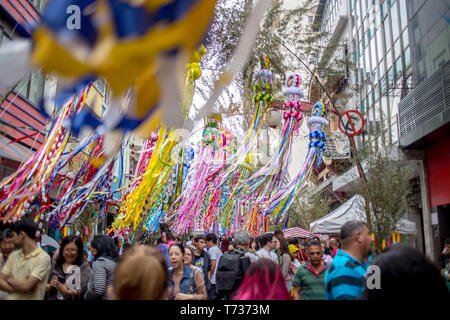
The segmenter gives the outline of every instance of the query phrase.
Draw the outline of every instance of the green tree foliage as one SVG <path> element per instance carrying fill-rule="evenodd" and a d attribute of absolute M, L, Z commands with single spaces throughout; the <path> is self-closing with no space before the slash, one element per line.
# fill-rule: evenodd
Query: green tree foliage
<path fill-rule="evenodd" d="M 365 161 L 366 167 L 365 171 L 367 176 L 368 182 L 366 189 L 360 181 L 356 191 L 366 199 L 370 199 L 370 208 L 372 218 L 370 224 L 370 229 L 380 238 L 385 235 L 389 235 L 397 231 L 397 226 L 400 220 L 408 210 L 408 207 L 413 205 L 413 196 L 410 171 L 408 167 L 402 167 L 384 151 L 381 151 L 370 154 Z"/>
<path fill-rule="evenodd" d="M 291 227 L 300 227 L 309 231 L 310 227 L 310 223 L 316 220 L 321 218 L 326 215 L 330 212 L 330 199 L 327 195 L 323 196 L 319 193 L 314 193 L 313 187 L 309 187 L 303 192 L 299 195 L 294 203 L 291 208 L 289 218 Z"/>
<path fill-rule="evenodd" d="M 98 215 L 101 210 L 101 206 L 98 202 L 97 204 L 92 204 L 87 206 L 78 217 L 75 221 L 73 226 L 74 230 L 74 235 L 78 230 L 82 236 L 86 235 L 85 234 L 85 226 L 89 227 L 90 234 L 94 231 L 96 220 L 96 218 L 94 212 Z"/>

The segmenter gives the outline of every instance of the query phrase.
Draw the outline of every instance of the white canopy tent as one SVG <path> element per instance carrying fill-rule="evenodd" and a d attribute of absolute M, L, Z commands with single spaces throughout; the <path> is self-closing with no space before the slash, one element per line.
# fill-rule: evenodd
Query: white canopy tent
<path fill-rule="evenodd" d="M 355 220 L 366 221 L 365 208 L 365 199 L 360 195 L 355 195 L 339 207 L 324 217 L 310 223 L 310 232 L 317 234 L 339 234 L 342 226 L 349 220 Z M 397 225 L 397 231 L 402 234 L 416 234 L 416 225 L 415 223 L 402 218 Z"/>

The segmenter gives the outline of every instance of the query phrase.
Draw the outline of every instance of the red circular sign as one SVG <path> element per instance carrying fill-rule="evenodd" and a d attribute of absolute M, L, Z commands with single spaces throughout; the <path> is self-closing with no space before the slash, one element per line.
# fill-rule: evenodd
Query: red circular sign
<path fill-rule="evenodd" d="M 349 110 L 345 112 L 344 112 L 341 117 L 341 121 L 339 123 L 339 128 L 341 132 L 350 136 L 354 136 L 359 134 L 362 132 L 365 123 L 363 115 L 359 112 L 355 110 Z M 346 132 L 344 128 L 346 128 L 348 132 Z"/>

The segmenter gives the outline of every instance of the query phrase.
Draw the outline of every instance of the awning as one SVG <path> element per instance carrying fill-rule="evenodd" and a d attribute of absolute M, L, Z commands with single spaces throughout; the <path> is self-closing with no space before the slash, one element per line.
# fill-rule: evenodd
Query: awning
<path fill-rule="evenodd" d="M 285 237 L 290 238 L 305 238 L 303 239 L 310 238 L 311 236 L 315 236 L 319 237 L 319 235 L 317 235 L 313 234 L 308 231 L 298 227 L 292 227 L 294 228 L 290 228 L 283 231 Z"/>
<path fill-rule="evenodd" d="M 28 149 L 17 143 L 13 143 L 9 144 L 12 140 L 0 134 L 0 157 L 2 157 L 20 162 L 25 162 L 29 160 L 33 156 L 34 152 Z"/>
<path fill-rule="evenodd" d="M 56 248 L 56 249 L 60 247 L 59 243 L 54 239 L 51 237 L 46 235 L 42 235 L 41 238 L 41 246 L 48 246 Z"/>
<path fill-rule="evenodd" d="M 355 195 L 339 207 L 324 217 L 315 221 L 310 224 L 310 229 L 312 233 L 327 234 L 339 234 L 342 226 L 349 220 L 353 220 L 366 221 L 365 208 L 365 199 L 360 195 Z M 416 224 L 405 219 L 401 219 L 397 226 L 397 231 L 402 234 L 416 234 Z"/>

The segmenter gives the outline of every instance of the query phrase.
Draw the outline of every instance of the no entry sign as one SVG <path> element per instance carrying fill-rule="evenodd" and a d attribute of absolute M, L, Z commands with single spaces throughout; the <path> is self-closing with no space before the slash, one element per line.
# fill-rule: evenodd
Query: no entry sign
<path fill-rule="evenodd" d="M 353 136 L 357 135 L 361 133 L 364 127 L 364 120 L 363 115 L 359 112 L 355 110 L 349 110 L 345 112 L 341 115 L 342 120 L 339 124 L 339 128 L 344 134 L 348 134 L 349 136 Z M 347 132 L 344 130 L 347 129 Z"/>

